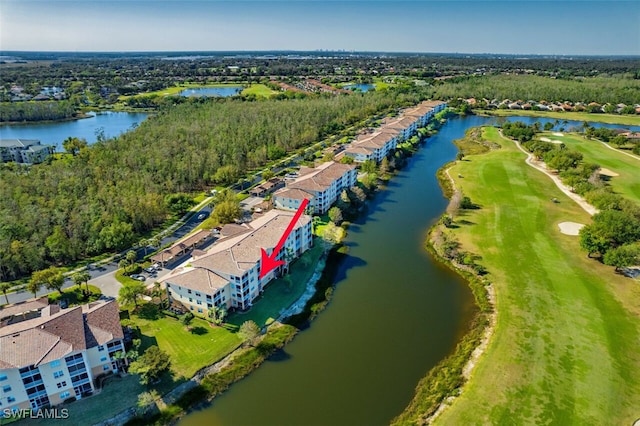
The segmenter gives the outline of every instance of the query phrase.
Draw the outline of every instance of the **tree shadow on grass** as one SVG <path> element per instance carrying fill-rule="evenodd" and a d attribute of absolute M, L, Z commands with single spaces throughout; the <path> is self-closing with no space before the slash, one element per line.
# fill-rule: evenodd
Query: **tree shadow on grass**
<path fill-rule="evenodd" d="M 208 333 L 208 331 L 205 327 L 199 326 L 197 326 L 190 329 L 191 334 L 199 335 L 203 335 Z"/>

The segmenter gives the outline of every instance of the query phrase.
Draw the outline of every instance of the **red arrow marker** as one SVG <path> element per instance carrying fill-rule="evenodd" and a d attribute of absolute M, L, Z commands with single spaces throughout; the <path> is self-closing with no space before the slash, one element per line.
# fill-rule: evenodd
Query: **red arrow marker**
<path fill-rule="evenodd" d="M 285 262 L 281 260 L 277 260 L 276 257 L 283 247 L 288 237 L 293 230 L 294 226 L 303 213 L 309 202 L 309 199 L 303 199 L 299 207 L 284 233 L 273 250 L 271 256 L 267 255 L 266 251 L 261 247 L 261 266 L 259 276 L 260 279 L 279 266 L 284 264 Z"/>

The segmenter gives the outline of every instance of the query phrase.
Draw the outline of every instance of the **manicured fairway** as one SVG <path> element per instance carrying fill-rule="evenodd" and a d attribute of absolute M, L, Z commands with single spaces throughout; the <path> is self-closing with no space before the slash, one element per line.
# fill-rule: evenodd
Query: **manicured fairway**
<path fill-rule="evenodd" d="M 568 220 L 589 224 L 589 216 L 559 191 L 549 178 L 524 163 L 525 155 L 499 136 L 494 128 L 485 129 L 484 136 L 500 144 L 503 148 L 483 155 L 466 157 L 451 170 L 451 176 L 465 176 L 456 178 L 456 184 L 482 208 L 463 216 L 469 223 L 454 231 L 466 248 L 480 254 L 495 287 L 497 312 L 497 325 L 487 350 L 480 359 L 462 394 L 438 419 L 436 423 L 446 425 L 491 424 L 630 424 L 640 416 L 640 286 L 638 282 L 616 275 L 612 269 L 587 258 L 579 247 L 578 238 L 560 234 L 557 223 Z M 554 197 L 561 201 L 557 204 L 550 201 Z"/>
<path fill-rule="evenodd" d="M 620 176 L 612 177 L 609 181 L 615 192 L 619 193 L 625 197 L 640 204 L 640 159 L 636 159 L 617 151 L 611 150 L 598 141 L 586 139 L 579 135 L 571 133 L 561 137 L 551 134 L 543 134 L 540 136 L 564 142 L 567 146 L 582 153 L 585 161 L 598 164 L 601 166 L 619 174 Z"/>
<path fill-rule="evenodd" d="M 252 94 L 258 97 L 262 97 L 267 98 L 273 95 L 279 93 L 262 84 L 253 84 L 245 88 L 241 93 L 243 95 L 248 95 Z"/>

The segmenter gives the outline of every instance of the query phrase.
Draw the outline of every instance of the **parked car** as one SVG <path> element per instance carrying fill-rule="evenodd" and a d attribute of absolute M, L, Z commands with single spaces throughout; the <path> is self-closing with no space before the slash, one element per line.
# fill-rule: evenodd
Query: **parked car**
<path fill-rule="evenodd" d="M 203 220 L 206 216 L 206 214 L 202 213 L 198 215 L 197 218 L 199 220 Z"/>
<path fill-rule="evenodd" d="M 152 273 L 156 272 L 156 269 L 152 266 L 150 266 L 150 267 L 143 269 L 147 272 L 151 274 Z"/>
<path fill-rule="evenodd" d="M 141 281 L 145 281 L 146 279 L 147 278 L 143 275 L 137 274 L 133 274 L 135 275 L 131 275 L 131 278 L 135 280 Z"/>

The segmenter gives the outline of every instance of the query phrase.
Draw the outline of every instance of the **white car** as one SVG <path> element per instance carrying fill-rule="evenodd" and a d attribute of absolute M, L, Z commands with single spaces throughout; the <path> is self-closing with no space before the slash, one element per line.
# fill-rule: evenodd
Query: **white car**
<path fill-rule="evenodd" d="M 198 220 L 202 220 L 207 216 L 203 213 L 202 213 L 198 215 L 197 218 Z"/>

